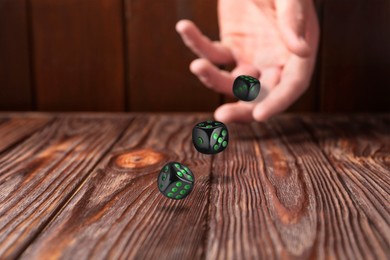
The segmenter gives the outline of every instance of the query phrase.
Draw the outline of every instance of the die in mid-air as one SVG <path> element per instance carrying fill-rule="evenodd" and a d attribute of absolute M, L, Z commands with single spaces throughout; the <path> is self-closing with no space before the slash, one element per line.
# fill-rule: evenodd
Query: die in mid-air
<path fill-rule="evenodd" d="M 193 188 L 194 184 L 194 176 L 188 167 L 181 164 L 177 162 L 169 162 L 162 168 L 159 174 L 157 182 L 158 182 L 158 187 L 161 193 L 165 196 L 169 198 L 178 200 L 184 198 L 190 194 Z"/>
<path fill-rule="evenodd" d="M 242 76 L 237 77 L 234 82 L 233 85 L 233 94 L 239 99 L 245 101 L 253 101 L 258 95 L 260 91 L 261 86 L 259 80 L 253 77 L 244 75 L 240 75 Z"/>
<path fill-rule="evenodd" d="M 217 121 L 213 121 L 209 120 L 210 121 L 205 121 L 198 124 L 194 126 L 192 133 L 192 140 L 195 147 L 197 151 L 201 153 L 208 154 L 215 154 L 220 152 L 224 150 L 227 146 L 229 141 L 229 137 L 227 127 L 222 123 Z"/>

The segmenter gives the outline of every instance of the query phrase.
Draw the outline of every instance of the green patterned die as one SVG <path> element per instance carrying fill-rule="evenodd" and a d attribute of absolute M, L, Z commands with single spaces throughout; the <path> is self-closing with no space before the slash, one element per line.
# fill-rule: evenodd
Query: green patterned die
<path fill-rule="evenodd" d="M 159 174 L 157 182 L 158 184 L 158 188 L 163 195 L 171 199 L 179 200 L 184 198 L 188 196 L 191 192 L 193 188 L 194 184 L 194 176 L 190 169 L 186 166 L 180 163 L 176 162 L 169 162 L 162 168 Z"/>

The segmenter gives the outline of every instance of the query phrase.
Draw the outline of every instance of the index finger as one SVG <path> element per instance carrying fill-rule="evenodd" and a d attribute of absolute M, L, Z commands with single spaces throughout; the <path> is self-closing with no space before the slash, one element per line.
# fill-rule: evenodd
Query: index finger
<path fill-rule="evenodd" d="M 234 62 L 233 56 L 231 52 L 228 47 L 224 46 L 221 42 L 214 42 L 201 33 L 194 23 L 188 20 L 180 20 L 176 25 L 176 30 L 181 36 L 185 44 L 196 54 L 201 58 L 207 59 L 213 63 L 218 64 L 229 64 Z"/>
<path fill-rule="evenodd" d="M 293 54 L 287 62 L 282 72 L 281 79 L 278 85 L 274 87 L 272 91 L 259 103 L 255 107 L 253 111 L 253 118 L 257 121 L 264 121 L 288 108 L 293 102 L 297 100 L 308 87 L 310 82 L 311 76 L 313 70 L 315 58 L 311 56 L 307 58 L 303 58 Z"/>

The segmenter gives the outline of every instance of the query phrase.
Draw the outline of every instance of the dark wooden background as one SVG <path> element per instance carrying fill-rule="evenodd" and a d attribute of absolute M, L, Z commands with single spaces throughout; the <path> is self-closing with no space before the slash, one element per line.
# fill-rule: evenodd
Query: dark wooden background
<path fill-rule="evenodd" d="M 0 110 L 89 111 L 210 111 L 225 101 L 224 97 L 205 89 L 188 70 L 189 63 L 195 57 L 182 43 L 173 27 L 179 19 L 186 18 L 195 21 L 205 33 L 213 39 L 218 39 L 216 0 L 33 0 L 0 0 Z M 322 33 L 317 65 L 310 90 L 290 109 L 296 111 L 329 112 L 388 111 L 390 107 L 390 25 L 390 0 L 364 0 L 320 0 L 316 2 Z"/>

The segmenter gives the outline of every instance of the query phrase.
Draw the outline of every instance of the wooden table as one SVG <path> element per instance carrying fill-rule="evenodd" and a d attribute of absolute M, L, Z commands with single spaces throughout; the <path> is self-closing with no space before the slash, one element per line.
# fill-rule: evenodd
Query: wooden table
<path fill-rule="evenodd" d="M 191 144 L 191 131 L 194 124 L 211 116 L 205 114 L 68 114 L 2 113 L 0 117 L 0 258 L 50 259 L 103 259 L 205 259 L 343 258 L 356 259 L 387 259 L 390 255 L 390 206 L 390 115 L 325 116 L 321 115 L 284 115 L 265 123 L 228 124 L 231 142 L 225 151 L 214 156 L 199 154 Z M 165 162 L 178 160 L 189 166 L 195 174 L 196 182 L 193 193 L 184 200 L 174 201 L 163 197 L 158 191 L 156 181 L 158 172 Z"/>

